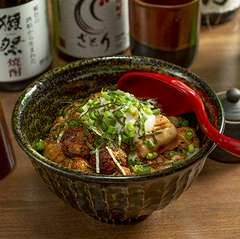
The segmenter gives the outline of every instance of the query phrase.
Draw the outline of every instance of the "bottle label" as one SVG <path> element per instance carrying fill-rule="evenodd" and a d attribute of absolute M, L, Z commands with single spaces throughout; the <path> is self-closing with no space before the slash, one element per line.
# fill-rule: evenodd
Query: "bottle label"
<path fill-rule="evenodd" d="M 49 34 L 48 28 L 47 9 L 46 0 L 34 0 L 19 6 L 8 8 L 0 9 L 0 78 L 0 82 L 9 82 L 22 80 L 30 78 L 42 72 L 50 65 L 51 61 Z"/>
<path fill-rule="evenodd" d="M 126 50 L 129 46 L 129 35 L 128 12 L 128 0 L 54 0 L 55 22 L 55 27 L 57 38 L 57 47 L 63 52 L 74 57 L 84 57 L 107 56 L 116 54 Z"/>
<path fill-rule="evenodd" d="M 201 11 L 203 14 L 218 13 L 223 13 L 227 12 L 232 11 L 240 7 L 240 0 L 202 0 L 202 7 Z"/>

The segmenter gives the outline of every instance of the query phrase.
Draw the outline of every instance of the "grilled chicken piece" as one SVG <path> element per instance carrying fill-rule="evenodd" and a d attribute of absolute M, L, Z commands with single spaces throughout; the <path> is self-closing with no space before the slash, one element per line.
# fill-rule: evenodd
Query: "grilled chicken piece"
<path fill-rule="evenodd" d="M 60 163 L 64 161 L 67 157 L 63 152 L 61 148 L 61 145 L 56 142 L 48 140 L 44 141 L 46 142 L 43 154 L 46 157 L 57 163 Z"/>
<path fill-rule="evenodd" d="M 136 144 L 137 153 L 141 158 L 145 158 L 148 153 L 150 152 L 157 151 L 157 150 L 160 146 L 164 146 L 168 144 L 176 138 L 177 134 L 177 130 L 173 123 L 170 122 L 168 118 L 162 115 L 159 115 L 156 119 L 154 127 L 155 134 L 148 136 L 143 140 L 138 140 Z M 149 140 L 153 141 L 155 145 L 152 147 L 150 147 L 144 144 L 144 140 Z"/>
<path fill-rule="evenodd" d="M 87 160 L 84 159 L 80 157 L 74 157 L 76 158 L 70 159 L 69 158 L 63 161 L 62 164 L 64 166 L 72 169 L 76 169 L 84 173 L 92 173 L 96 170 L 93 170 L 92 168 L 87 161 Z"/>
<path fill-rule="evenodd" d="M 118 169 L 117 168 L 111 156 L 106 148 L 102 148 L 104 149 L 100 150 L 99 157 L 99 159 L 100 173 L 109 174 L 115 173 L 114 172 Z M 127 154 L 120 148 L 114 148 L 116 149 L 112 149 L 112 151 L 116 159 L 122 166 L 126 166 L 127 160 Z M 90 163 L 92 167 L 96 167 L 96 157 L 97 156 L 93 155 L 90 160 Z"/>
<path fill-rule="evenodd" d="M 61 145 L 63 150 L 65 154 L 71 158 L 77 157 L 81 157 L 86 159 L 90 157 L 90 150 L 86 143 L 86 141 L 84 137 L 84 132 L 83 128 L 79 127 L 75 127 L 77 128 L 69 128 L 64 131 L 64 134 L 61 140 Z"/>

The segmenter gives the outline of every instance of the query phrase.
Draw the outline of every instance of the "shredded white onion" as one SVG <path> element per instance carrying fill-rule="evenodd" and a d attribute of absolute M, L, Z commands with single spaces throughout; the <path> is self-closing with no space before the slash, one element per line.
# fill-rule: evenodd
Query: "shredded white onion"
<path fill-rule="evenodd" d="M 115 164 L 119 169 L 124 176 L 126 176 L 126 174 L 124 170 L 118 161 L 115 157 L 112 150 L 107 146 L 106 145 L 106 149 L 107 149 Z"/>
<path fill-rule="evenodd" d="M 100 167 L 99 154 L 99 149 L 96 149 L 96 173 L 98 173 L 99 175 L 100 171 Z"/>

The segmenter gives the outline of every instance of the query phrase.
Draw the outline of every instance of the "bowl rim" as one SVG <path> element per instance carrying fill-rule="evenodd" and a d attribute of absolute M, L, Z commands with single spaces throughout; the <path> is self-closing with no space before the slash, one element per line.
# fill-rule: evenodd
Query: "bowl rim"
<path fill-rule="evenodd" d="M 84 67 L 90 64 L 108 61 L 112 61 L 116 60 L 127 61 L 135 60 L 143 63 L 143 66 L 148 61 L 158 64 L 161 69 L 164 67 L 164 72 L 177 76 L 184 79 L 188 77 L 194 80 L 197 80 L 199 84 L 204 87 L 204 92 L 208 92 L 212 94 L 217 108 L 220 109 L 218 120 L 218 124 L 220 124 L 220 132 L 224 131 L 224 118 L 223 109 L 219 99 L 216 94 L 199 76 L 194 73 L 189 71 L 186 69 L 176 65 L 157 59 L 147 57 L 131 56 L 112 56 L 108 57 L 96 57 L 94 58 L 81 60 L 69 63 L 61 67 L 55 67 L 33 81 L 21 94 L 18 98 L 13 109 L 11 122 L 14 135 L 17 142 L 25 153 L 28 155 L 31 161 L 36 161 L 41 165 L 54 171 L 67 176 L 71 178 L 80 179 L 83 181 L 97 181 L 107 183 L 127 183 L 137 181 L 142 181 L 162 177 L 173 174 L 186 169 L 202 159 L 207 157 L 214 149 L 217 145 L 207 138 L 206 148 L 201 150 L 190 158 L 182 163 L 179 167 L 174 168 L 174 167 L 167 168 L 162 170 L 147 174 L 123 176 L 117 176 L 97 174 L 89 174 L 83 173 L 78 170 L 70 169 L 62 166 L 46 158 L 32 148 L 26 137 L 23 136 L 20 126 L 20 122 L 21 110 L 29 98 L 31 101 L 31 94 L 37 90 L 42 84 L 45 81 L 51 80 L 51 78 L 56 72 L 61 73 L 81 67 Z"/>

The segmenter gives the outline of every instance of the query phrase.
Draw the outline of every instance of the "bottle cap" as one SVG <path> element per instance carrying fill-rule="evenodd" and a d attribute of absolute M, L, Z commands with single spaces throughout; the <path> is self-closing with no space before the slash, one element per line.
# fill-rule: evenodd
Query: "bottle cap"
<path fill-rule="evenodd" d="M 230 88 L 226 93 L 225 97 L 223 97 L 221 101 L 224 109 L 225 115 L 225 119 L 228 121 L 240 121 L 240 90 L 236 88 Z"/>

